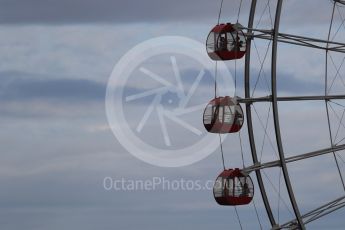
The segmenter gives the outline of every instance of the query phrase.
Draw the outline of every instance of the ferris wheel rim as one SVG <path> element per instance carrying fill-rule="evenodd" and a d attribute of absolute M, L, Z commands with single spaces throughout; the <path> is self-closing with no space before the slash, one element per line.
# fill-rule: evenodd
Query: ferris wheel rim
<path fill-rule="evenodd" d="M 280 38 L 285 36 L 289 39 L 307 39 L 301 36 L 283 34 L 278 32 L 279 26 L 279 22 L 282 5 L 283 0 L 278 0 L 277 5 L 275 23 L 274 29 L 263 31 L 274 38 L 268 39 L 266 40 L 272 40 L 274 44 L 272 46 L 272 56 L 271 60 L 272 68 L 272 73 L 271 80 L 273 81 L 271 89 L 273 93 L 267 97 L 257 98 L 250 97 L 250 84 L 249 80 L 250 64 L 250 52 L 251 40 L 255 37 L 253 33 L 256 29 L 253 28 L 253 19 L 255 14 L 256 0 L 252 0 L 248 26 L 249 27 L 241 29 L 247 29 L 248 43 L 245 64 L 245 98 L 238 98 L 239 103 L 245 103 L 246 107 L 247 123 L 248 132 L 253 161 L 253 168 L 258 167 L 257 169 L 249 171 L 255 171 L 263 200 L 267 213 L 273 229 L 280 229 L 288 226 L 290 227 L 295 226 L 296 228 L 305 229 L 304 225 L 320 217 L 317 215 L 304 221 L 304 217 L 312 215 L 313 211 L 303 215 L 300 214 L 297 203 L 294 197 L 293 190 L 290 182 L 290 178 L 287 172 L 286 162 L 287 158 L 285 157 L 281 142 L 279 122 L 279 115 L 277 109 L 277 102 L 294 100 L 298 101 L 311 100 L 325 100 L 326 103 L 332 99 L 344 99 L 345 95 L 336 95 L 312 96 L 290 97 L 277 97 L 276 92 L 276 65 L 276 59 L 277 45 L 278 42 L 283 42 L 300 45 L 323 49 L 327 51 L 345 52 L 342 48 L 345 47 L 345 43 L 334 42 L 327 40 L 307 38 L 312 42 L 317 42 L 326 43 L 327 47 L 318 46 L 311 44 L 306 44 L 302 41 L 301 43 L 279 40 Z M 275 133 L 278 138 L 276 139 L 280 156 L 274 167 L 280 167 L 285 168 L 287 174 L 284 178 L 293 208 L 295 212 L 296 219 L 281 225 L 275 223 L 275 219 L 272 213 L 271 205 L 268 199 L 262 179 L 261 172 L 262 168 L 260 168 L 261 164 L 258 160 L 255 144 L 252 121 L 251 110 L 251 105 L 256 102 L 259 102 L 264 101 L 270 102 L 275 108 L 272 114 L 276 114 L 275 129 Z M 333 151 L 345 148 L 345 145 L 333 145 L 328 149 L 306 153 L 310 155 L 316 154 L 334 152 Z M 329 203 L 336 204 L 337 209 L 332 209 L 328 210 L 327 214 L 345 206 L 345 195 Z M 339 2 L 340 1 L 334 1 L 334 5 Z M 333 47 L 329 47 L 329 43 L 333 45 Z M 314 210 L 321 210 L 322 206 L 321 207 Z M 296 159 L 301 155 L 297 155 L 295 159 Z M 260 37 L 264 39 L 266 37 Z"/>
<path fill-rule="evenodd" d="M 236 100 L 240 103 L 245 103 L 246 110 L 248 134 L 253 164 L 254 165 L 245 168 L 243 156 L 242 155 L 243 171 L 248 173 L 255 171 L 262 198 L 272 229 L 282 229 L 287 227 L 290 229 L 305 229 L 306 224 L 345 206 L 345 196 L 339 198 L 302 215 L 299 210 L 299 204 L 296 200 L 290 178 L 287 163 L 293 162 L 326 154 L 333 153 L 337 166 L 340 177 L 345 191 L 345 184 L 342 178 L 337 159 L 336 154 L 342 159 L 338 151 L 345 150 L 345 145 L 339 145 L 345 138 L 334 144 L 332 141 L 332 134 L 329 116 L 328 101 L 338 105 L 340 104 L 330 100 L 345 99 L 345 94 L 338 95 L 328 94 L 327 81 L 324 95 L 302 96 L 292 96 L 278 97 L 277 82 L 277 55 L 279 43 L 284 43 L 319 49 L 326 52 L 326 67 L 325 82 L 327 79 L 327 52 L 332 51 L 341 53 L 345 53 L 345 43 L 337 42 L 333 41 L 337 34 L 345 19 L 342 19 L 342 23 L 333 35 L 331 40 L 329 35 L 327 40 L 307 37 L 303 36 L 283 33 L 279 33 L 280 20 L 283 0 L 277 0 L 275 16 L 273 21 L 270 6 L 270 0 L 268 0 L 265 7 L 255 28 L 253 26 L 257 0 L 251 0 L 251 5 L 247 29 L 241 25 L 238 29 L 248 31 L 244 34 L 247 39 L 246 48 L 246 55 L 244 68 L 245 82 L 244 81 L 245 95 L 244 99 L 236 96 Z M 325 101 L 331 144 L 329 148 L 321 149 L 288 157 L 284 151 L 279 120 L 278 102 L 283 101 L 315 101 L 318 100 Z M 283 202 L 292 215 L 297 218 L 280 225 L 279 210 L 279 202 L 278 204 L 277 223 L 271 207 L 273 202 L 269 200 L 266 191 L 266 185 L 263 181 L 261 172 L 265 176 L 275 190 L 278 195 L 278 199 Z M 251 108 L 253 108 L 265 133 L 260 154 L 260 162 L 258 158 L 253 128 Z M 250 76 L 250 65 L 251 47 L 254 44 L 261 67 L 251 95 Z M 261 159 L 265 142 L 266 136 L 277 156 L 277 160 L 269 162 L 261 163 Z M 273 167 L 280 168 L 279 173 L 279 193 L 276 189 L 263 169 Z M 254 97 L 255 90 L 262 74 L 264 75 L 266 85 L 268 90 L 272 94 L 262 97 Z M 257 102 L 269 102 L 269 106 L 267 117 L 266 125 L 265 127 L 254 105 Z M 269 42 L 262 62 L 259 52 L 253 38 L 257 38 L 270 41 Z M 268 83 L 266 74 L 263 69 L 270 46 L 272 50 L 271 61 L 271 84 Z M 283 175 L 287 191 L 291 205 L 289 208 L 280 196 L 280 185 L 281 175 Z M 272 29 L 257 29 L 267 8 L 269 13 Z M 273 114 L 273 119 L 275 139 L 276 147 L 267 133 L 267 126 L 270 113 Z M 332 80 L 332 86 L 345 59 L 344 58 L 339 69 L 332 61 L 337 73 Z M 334 15 L 334 8 L 340 1 L 334 1 L 332 17 L 330 28 L 331 28 Z M 337 140 L 338 130 L 335 138 Z M 292 207 L 294 213 L 290 212 Z M 233 60 L 231 59 L 220 59 L 223 60 Z M 342 116 L 343 117 L 345 113 L 345 108 Z M 236 61 L 235 63 L 235 73 L 236 71 Z M 345 87 L 345 82 L 341 79 L 344 85 Z M 345 105 L 339 105 L 344 108 Z"/>

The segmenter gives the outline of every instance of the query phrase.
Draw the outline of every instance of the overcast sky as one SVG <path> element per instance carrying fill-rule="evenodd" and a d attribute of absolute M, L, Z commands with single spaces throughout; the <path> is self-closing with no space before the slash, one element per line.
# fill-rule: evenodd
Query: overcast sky
<path fill-rule="evenodd" d="M 179 168 L 162 168 L 145 163 L 128 153 L 111 132 L 106 116 L 105 105 L 106 87 L 113 68 L 129 50 L 138 44 L 154 37 L 172 35 L 183 36 L 204 43 L 207 35 L 217 20 L 220 1 L 168 1 L 148 0 L 144 1 L 90 0 L 1 0 L 0 8 L 0 228 L 8 230 L 20 229 L 37 230 L 71 229 L 75 230 L 98 229 L 210 229 L 217 228 L 240 229 L 233 207 L 220 207 L 214 202 L 212 190 L 196 191 L 107 191 L 103 186 L 104 177 L 151 180 L 155 177 L 203 181 L 212 180 L 221 172 L 222 168 L 219 148 L 205 159 L 192 165 Z M 285 152 L 289 156 L 330 146 L 324 102 L 280 103 L 281 126 Z M 280 95 L 320 95 L 324 94 L 325 52 L 280 44 L 278 63 L 278 87 Z M 323 156 L 314 159 L 289 165 L 292 182 L 301 211 L 306 212 L 338 197 L 343 194 L 333 157 Z M 326 39 L 332 10 L 332 0 L 307 1 L 285 0 L 283 7 L 281 29 L 285 32 Z M 276 160 L 272 117 L 268 118 L 268 138 L 264 131 L 269 104 L 256 104 L 253 119 L 258 150 L 263 151 L 262 162 Z M 269 42 L 256 39 L 252 52 L 251 76 L 253 85 L 261 72 L 254 96 L 264 96 L 269 94 L 266 85 L 270 75 L 270 51 L 261 71 L 260 63 L 263 59 Z M 281 190 L 282 202 L 278 202 L 276 190 L 279 186 L 279 170 L 268 169 L 264 178 L 275 217 L 284 222 L 293 218 L 286 190 L 282 182 Z M 342 93 L 345 87 L 341 78 L 343 71 L 343 55 L 331 54 L 329 73 L 333 86 L 330 93 Z M 227 136 L 224 145 L 227 167 L 242 167 L 238 135 Z M 275 1 L 258 0 L 257 16 L 254 24 L 259 28 L 272 29 L 270 15 L 274 18 Z M 152 117 L 144 128 L 140 138 L 153 145 L 165 146 L 157 117 Z M 175 149 L 207 136 L 204 129 L 200 138 L 182 132 L 181 126 L 171 122 L 167 124 Z M 341 210 L 309 225 L 311 229 L 343 229 L 345 212 Z M 173 77 L 169 55 L 148 59 L 144 66 L 163 75 L 168 80 Z M 130 126 L 135 128 L 151 102 L 152 98 L 128 104 L 127 119 Z M 185 61 L 176 56 L 185 88 L 190 88 L 198 73 L 194 62 Z M 237 208 L 244 229 L 260 229 L 253 205 Z M 338 119 L 343 115 L 344 108 L 332 103 L 332 127 L 337 140 L 343 143 L 345 135 L 345 126 L 339 125 Z M 195 101 L 205 103 L 213 97 L 213 83 L 204 78 L 196 91 Z M 336 7 L 333 31 L 334 40 L 343 41 L 345 37 L 342 21 L 345 17 L 344 7 Z M 240 0 L 225 0 L 221 22 L 236 21 Z M 137 74 L 128 87 L 126 93 L 142 92 L 155 85 L 143 75 Z M 227 62 L 231 75 L 237 75 L 238 95 L 243 96 L 243 71 L 244 59 L 235 62 Z M 269 225 L 257 185 L 255 200 L 263 229 L 268 229 Z M 250 166 L 251 160 L 245 124 L 242 134 L 245 164 Z M 246 26 L 251 0 L 243 0 L 239 21 Z M 201 129 L 201 111 L 183 118 Z M 175 94 L 170 92 L 162 100 L 178 100 Z M 342 173 L 345 165 L 341 162 Z"/>

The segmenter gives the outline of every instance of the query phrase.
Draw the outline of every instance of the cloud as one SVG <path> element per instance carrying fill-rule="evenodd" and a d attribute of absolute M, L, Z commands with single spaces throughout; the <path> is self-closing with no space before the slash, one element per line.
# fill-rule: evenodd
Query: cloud
<path fill-rule="evenodd" d="M 0 83 L 0 100 L 7 101 L 27 101 L 40 99 L 48 101 L 50 100 L 70 102 L 73 101 L 87 101 L 100 100 L 104 99 L 105 93 L 105 85 L 97 82 L 83 79 L 53 78 L 45 76 L 19 72 L 0 72 L 0 76 L 2 80 Z"/>
<path fill-rule="evenodd" d="M 25 118 L 36 119 L 44 119 L 42 118 L 57 119 L 76 118 L 84 116 L 87 114 L 89 118 L 93 118 L 99 116 L 99 111 L 105 111 L 104 106 L 104 102 L 106 85 L 98 82 L 84 79 L 62 76 L 61 77 L 42 74 L 38 74 L 15 71 L 4 71 L 0 73 L 1 78 L 0 85 L 0 100 L 1 104 L 0 111 L 0 117 L 12 120 Z"/>
<path fill-rule="evenodd" d="M 197 5 L 193 0 L 166 1 L 152 0 L 141 1 L 139 0 L 102 0 L 98 1 L 88 0 L 54 0 L 50 1 L 38 0 L 29 0 L 25 1 L 11 0 L 5 0 L 1 2 L 0 15 L 0 22 L 3 24 L 57 24 L 100 23 L 114 23 L 153 22 L 160 23 L 168 21 L 185 21 L 187 20 L 197 22 L 208 20 L 216 21 L 220 5 L 220 1 L 214 1 L 200 0 Z M 291 24 L 306 24 L 311 25 L 316 19 L 318 24 L 328 22 L 332 7 L 331 1 L 319 1 L 316 5 L 314 1 L 306 1 L 303 5 L 298 1 L 286 1 L 283 6 L 283 21 Z M 227 20 L 229 19 L 236 20 L 238 9 L 241 1 L 224 1 L 222 19 Z M 263 11 L 266 7 L 267 1 L 258 1 L 257 6 L 257 14 L 265 13 L 264 17 L 260 19 L 269 25 L 268 10 Z M 250 1 L 243 1 L 241 12 L 241 20 L 246 22 L 250 6 Z M 313 19 L 309 21 L 305 19 L 304 15 L 305 9 L 311 9 L 308 16 Z M 270 9 L 274 18 L 275 6 L 275 2 L 270 2 Z M 329 9 L 329 14 L 321 13 L 325 11 Z M 260 20 L 258 16 L 255 20 Z"/>
<path fill-rule="evenodd" d="M 159 22 L 178 19 L 182 20 L 191 18 L 200 19 L 210 16 L 216 16 L 219 5 L 205 0 L 199 1 L 197 6 L 193 0 L 181 1 L 168 1 L 150 0 L 146 1 L 132 0 L 128 1 L 124 0 L 102 0 L 98 1 L 88 0 L 68 0 L 56 1 L 32 0 L 21 2 L 7 0 L 1 2 L 0 19 L 1 23 L 6 24 L 26 24 L 30 23 L 47 24 L 82 23 L 113 23 L 136 22 L 141 22 L 154 21 Z"/>
<path fill-rule="evenodd" d="M 1 32 L 0 113 L 0 138 L 1 142 L 0 181 L 3 186 L 1 190 L 0 227 L 6 229 L 59 229 L 109 229 L 118 228 L 135 229 L 139 226 L 148 229 L 224 228 L 230 225 L 237 227 L 236 215 L 233 210 L 217 206 L 213 201 L 212 192 L 188 193 L 167 193 L 160 191 L 149 193 L 106 192 L 102 188 L 102 181 L 105 176 L 134 178 L 150 178 L 157 175 L 172 178 L 213 179 L 222 169 L 219 150 L 202 162 L 176 170 L 157 168 L 146 164 L 128 154 L 110 132 L 106 119 L 104 105 L 105 86 L 113 65 L 124 53 L 136 44 L 151 37 L 169 34 L 178 34 L 202 40 L 214 22 L 218 13 L 219 1 L 164 1 L 151 0 L 145 1 L 78 0 L 70 1 L 65 0 L 57 1 L 30 0 L 26 1 L 5 0 L 1 2 L 0 13 Z M 294 107 L 280 104 L 281 125 L 285 150 L 288 155 L 319 148 L 328 142 L 327 131 L 320 131 L 326 124 L 325 115 L 308 103 Z M 294 185 L 303 210 L 308 210 L 315 205 L 313 197 L 321 204 L 335 193 L 328 188 L 334 183 L 336 172 L 331 155 L 289 166 Z M 285 59 L 279 63 L 278 85 L 279 91 L 291 95 L 318 94 L 323 82 L 312 78 L 323 75 L 318 57 L 298 48 L 303 55 L 298 55 L 290 47 L 279 50 L 279 56 L 286 55 Z M 304 4 L 299 1 L 284 1 L 283 28 L 296 34 L 303 33 L 322 37 L 331 7 L 331 2 L 323 0 L 321 5 L 312 0 Z M 224 144 L 226 166 L 233 167 L 242 165 L 238 137 L 232 134 Z M 240 216 L 248 229 L 257 229 L 256 217 L 252 206 L 239 207 Z M 238 1 L 225 1 L 222 20 L 231 21 L 236 18 Z M 157 120 L 152 119 L 147 131 L 147 137 L 153 145 L 162 140 Z M 327 229 L 330 223 L 335 224 L 332 229 L 343 225 L 342 211 L 328 219 L 320 221 L 313 229 Z M 259 152 L 265 132 L 253 111 L 255 135 Z M 242 136 L 246 166 L 251 164 L 250 148 L 244 125 Z M 188 145 L 192 138 L 179 135 L 179 126 L 173 124 L 169 131 L 180 143 Z M 264 230 L 270 227 L 258 191 L 255 196 L 261 219 L 264 223 Z M 146 109 L 150 99 L 132 105 L 133 116 Z M 204 80 L 199 88 L 199 94 L 209 97 L 205 92 L 212 90 L 212 82 Z M 263 161 L 276 158 L 266 140 Z M 250 1 L 244 1 L 241 22 L 246 22 Z M 128 88 L 128 94 L 140 92 L 144 83 L 142 77 L 135 88 Z M 269 196 L 277 213 L 277 195 L 271 187 Z M 267 111 L 262 104 L 256 104 L 256 108 L 265 122 Z M 278 186 L 278 168 L 274 171 L 265 171 Z M 251 77 L 254 85 L 259 64 L 253 63 Z M 183 75 L 195 76 L 198 71 L 185 67 Z M 267 94 L 264 80 L 256 88 L 260 93 Z M 243 89 L 243 72 L 238 71 L 238 87 Z M 267 1 L 258 1 L 258 17 Z M 274 129 L 271 121 L 268 132 L 274 143 Z M 202 118 L 199 114 L 190 118 L 200 124 Z M 288 197 L 282 182 L 282 195 L 287 203 Z M 190 86 L 194 78 L 186 77 L 186 86 Z M 237 62 L 237 69 L 243 69 L 242 60 Z M 281 218 L 289 216 L 281 208 Z M 263 22 L 269 25 L 269 19 L 265 16 Z M 167 70 L 166 66 L 158 64 L 160 69 Z M 129 122 L 136 124 L 134 118 L 130 117 Z M 275 1 L 270 1 L 273 12 Z M 269 60 L 265 69 L 270 70 Z M 307 20 L 304 14 L 309 8 Z M 80 25 L 91 22 L 94 25 Z M 45 24 L 40 27 L 32 24 Z M 329 160 L 326 168 L 325 158 Z M 100 25 L 107 23 L 116 25 Z M 265 181 L 268 188 L 270 183 Z"/>

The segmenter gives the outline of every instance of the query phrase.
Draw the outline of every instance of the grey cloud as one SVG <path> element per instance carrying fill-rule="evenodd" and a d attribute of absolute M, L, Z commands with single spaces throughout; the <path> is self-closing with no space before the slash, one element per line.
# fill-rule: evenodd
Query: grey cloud
<path fill-rule="evenodd" d="M 0 23 L 5 24 L 55 24 L 78 23 L 112 23 L 135 22 L 156 22 L 158 23 L 166 21 L 189 20 L 198 21 L 208 19 L 216 19 L 221 1 L 213 1 L 201 0 L 197 2 L 190 0 L 167 1 L 151 0 L 139 1 L 141 0 L 114 0 L 102 0 L 98 1 L 90 0 L 51 0 L 47 1 L 41 0 L 28 0 L 26 1 L 2 0 L 0 10 Z M 300 24 L 320 22 L 328 22 L 332 4 L 330 1 L 305 1 L 303 4 L 296 0 L 292 1 L 284 1 L 283 20 L 296 25 L 296 21 Z M 236 17 L 239 5 L 239 1 L 224 1 L 223 18 Z M 250 1 L 243 1 L 242 13 L 244 18 L 247 18 L 249 9 Z M 257 6 L 258 18 L 267 3 L 266 1 L 258 1 Z M 304 16 L 307 9 L 309 18 L 313 18 L 314 22 L 307 22 Z M 324 11 L 329 8 L 329 14 L 323 14 L 320 17 L 320 10 Z M 271 2 L 271 10 L 274 15 L 275 2 Z"/>
<path fill-rule="evenodd" d="M 119 0 L 115 1 L 109 0 L 102 0 L 98 1 L 90 0 L 68 0 L 56 1 L 52 0 L 48 1 L 41 0 L 17 1 L 7 0 L 1 2 L 0 15 L 0 22 L 7 24 L 18 23 L 49 23 L 74 23 L 113 22 L 117 23 L 124 22 L 136 22 L 155 21 L 159 22 L 172 19 L 195 18 L 203 18 L 209 16 L 216 15 L 218 5 L 206 0 L 198 1 L 198 4 L 191 0 L 183 1 L 170 1 L 148 0 L 143 1 L 133 0 Z"/>
<path fill-rule="evenodd" d="M 312 82 L 308 81 L 298 78 L 292 74 L 281 72 L 277 72 L 277 88 L 280 93 L 286 93 L 298 95 L 308 95 L 312 94 L 317 95 L 323 93 L 324 87 L 323 85 L 316 82 Z M 251 73 L 251 89 L 256 88 L 256 92 L 262 92 L 267 94 L 269 93 L 267 89 L 271 87 L 270 84 L 270 72 L 266 70 L 266 76 L 262 73 L 258 82 L 257 81 L 259 75 L 258 71 L 254 69 Z M 244 75 L 243 71 L 238 71 L 237 76 L 238 74 L 237 81 L 238 87 L 240 93 L 244 88 Z M 267 79 L 267 84 L 265 79 L 265 78 Z M 268 82 L 268 87 L 267 85 Z"/>
<path fill-rule="evenodd" d="M 71 79 L 67 78 L 53 79 L 48 76 L 44 76 L 18 72 L 0 72 L 1 79 L 0 86 L 0 100 L 11 101 L 17 101 L 39 99 L 48 100 L 52 99 L 70 102 L 70 100 L 74 101 L 97 100 L 104 99 L 105 91 L 105 85 L 94 81 L 79 79 Z"/>
<path fill-rule="evenodd" d="M 286 74 L 282 74 L 278 77 L 278 81 L 277 85 L 279 91 L 280 90 L 284 92 L 293 93 L 301 95 L 307 95 L 311 94 L 318 95 L 318 94 L 322 95 L 324 89 L 324 85 L 299 79 L 293 76 Z"/>
<path fill-rule="evenodd" d="M 94 105 L 89 103 L 95 103 L 102 106 L 105 99 L 106 86 L 105 83 L 101 83 L 89 80 L 64 77 L 60 78 L 54 78 L 44 75 L 19 72 L 11 71 L 13 72 L 0 72 L 1 79 L 0 84 L 0 100 L 4 105 L 0 108 L 1 116 L 23 116 L 28 117 L 45 116 L 55 114 L 78 114 L 85 109 L 79 107 L 82 105 Z M 323 85 L 304 81 L 286 73 L 279 73 L 278 88 L 279 92 L 298 95 L 322 94 L 323 90 Z M 213 92 L 213 81 L 209 75 L 201 81 L 195 97 L 197 99 L 203 95 L 209 94 L 211 99 Z M 187 69 L 181 73 L 184 78 L 184 84 L 188 90 L 198 72 L 192 69 Z M 142 93 L 144 89 L 126 86 L 124 90 L 124 96 L 134 95 L 138 93 Z M 269 94 L 263 75 L 256 87 L 256 91 L 262 93 Z M 243 93 L 244 81 L 242 71 L 238 73 L 237 83 L 239 96 Z M 132 102 L 147 105 L 153 101 L 151 96 Z M 253 89 L 258 75 L 255 69 L 252 73 L 252 80 L 251 84 Z M 35 105 L 30 107 L 31 103 L 36 103 L 37 101 L 41 102 L 40 106 Z M 193 100 L 193 104 L 203 103 L 203 101 Z M 79 109 L 73 107 L 77 104 Z M 269 82 L 269 76 L 266 76 Z M 166 97 L 170 94 L 167 92 Z"/>

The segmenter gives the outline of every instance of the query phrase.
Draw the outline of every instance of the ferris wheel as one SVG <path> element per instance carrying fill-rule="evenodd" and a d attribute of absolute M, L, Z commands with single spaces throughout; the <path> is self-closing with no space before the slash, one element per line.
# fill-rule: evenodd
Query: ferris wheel
<path fill-rule="evenodd" d="M 241 24 L 239 18 L 243 0 L 240 0 L 237 21 L 232 23 L 220 23 L 223 1 L 220 8 L 218 22 L 210 32 L 207 38 L 206 46 L 207 52 L 212 60 L 235 62 L 235 69 L 239 66 L 236 62 L 244 59 L 243 69 L 243 97 L 236 88 L 234 96 L 222 95 L 217 95 L 217 84 L 215 80 L 215 95 L 204 110 L 203 119 L 204 125 L 207 131 L 219 135 L 224 169 L 216 179 L 213 191 L 215 200 L 221 205 L 235 206 L 237 217 L 238 217 L 236 206 L 250 204 L 254 198 L 261 197 L 271 229 L 306 229 L 307 225 L 345 206 L 345 187 L 343 175 L 345 167 L 345 157 L 341 155 L 345 149 L 345 133 L 341 133 L 345 126 L 344 118 L 345 112 L 345 81 L 342 77 L 342 70 L 345 60 L 345 44 L 340 34 L 345 31 L 345 1 L 341 0 L 324 1 L 327 8 L 323 8 L 324 17 L 328 18 L 327 35 L 325 39 L 280 32 L 281 16 L 284 11 L 283 0 L 265 0 L 262 9 L 258 11 L 258 0 L 251 0 L 247 26 Z M 324 118 L 321 122 L 327 130 L 319 131 L 325 133 L 327 140 L 324 147 L 294 154 L 288 153 L 284 143 L 281 110 L 288 110 L 296 104 L 315 103 L 322 106 Z M 322 78 L 322 92 L 312 91 L 305 95 L 293 91 L 281 96 L 286 82 L 280 83 L 278 57 L 281 46 L 287 50 L 291 47 L 302 47 L 305 52 L 311 52 L 310 59 L 316 50 L 323 59 L 323 63 L 317 63 L 316 71 Z M 334 174 L 331 181 L 341 190 L 334 199 L 323 200 L 318 207 L 308 210 L 296 196 L 297 187 L 291 174 L 296 174 L 297 167 L 290 167 L 291 164 L 310 161 L 327 156 L 332 162 L 328 164 Z M 242 168 L 227 169 L 225 164 L 221 137 L 221 133 L 233 133 L 229 136 L 246 131 L 250 148 L 251 162 L 244 162 L 241 137 Z M 266 171 L 270 169 L 277 169 L 278 186 L 274 187 Z M 290 213 L 291 219 L 287 220 L 280 218 L 279 210 L 281 206 L 286 206 Z M 264 160 L 265 144 L 270 145 L 273 157 Z M 268 28 L 260 28 L 264 13 L 268 15 Z M 314 112 L 309 112 L 301 115 L 304 119 L 313 120 Z M 265 49 L 260 53 L 257 40 L 266 43 Z M 271 197 L 271 189 L 278 193 L 278 201 L 273 201 Z M 259 69 L 253 69 L 253 57 L 257 58 Z M 257 92 L 261 81 L 263 83 L 261 94 Z M 260 109 L 264 111 L 265 118 L 260 117 Z M 304 133 L 302 126 L 300 130 L 296 129 L 295 133 Z M 291 109 L 293 114 L 297 114 L 302 111 Z M 286 199 L 280 194 L 283 189 L 286 194 Z M 261 129 L 261 137 L 258 137 L 257 128 Z M 258 187 L 254 195 L 255 182 Z M 317 189 L 314 194 L 321 192 Z M 315 143 L 316 148 L 321 145 Z M 310 137 L 316 134 L 310 133 Z M 321 171 L 326 169 L 317 168 Z"/>

